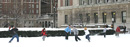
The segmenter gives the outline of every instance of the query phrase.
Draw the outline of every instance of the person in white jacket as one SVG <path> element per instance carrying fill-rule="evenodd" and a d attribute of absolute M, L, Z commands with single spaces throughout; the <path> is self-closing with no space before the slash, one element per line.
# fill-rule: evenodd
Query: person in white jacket
<path fill-rule="evenodd" d="M 84 31 L 86 36 L 86 40 L 87 38 L 90 43 L 90 36 L 89 38 L 90 34 L 86 27 L 85 26 Z"/>
<path fill-rule="evenodd" d="M 107 26 L 108 25 L 106 25 L 103 31 L 104 37 L 105 38 L 106 38 L 106 34 L 107 28 L 106 30 Z"/>

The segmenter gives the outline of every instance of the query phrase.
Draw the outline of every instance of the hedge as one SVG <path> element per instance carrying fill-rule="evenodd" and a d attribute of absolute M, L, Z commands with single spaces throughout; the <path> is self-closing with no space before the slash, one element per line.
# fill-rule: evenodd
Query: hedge
<path fill-rule="evenodd" d="M 42 36 L 41 33 L 41 31 L 19 31 L 17 32 L 20 37 L 38 37 Z M 65 36 L 65 31 L 61 30 L 57 31 L 48 31 L 46 32 L 47 36 L 47 37 L 52 36 L 52 37 L 59 36 Z M 0 38 L 3 38 L 12 37 L 12 34 L 8 31 L 0 31 Z M 89 30 L 90 34 L 93 35 L 97 34 L 100 35 L 104 35 L 102 34 L 103 30 Z M 106 34 L 109 35 L 111 35 L 115 33 L 115 31 L 113 30 L 107 30 Z M 79 30 L 79 36 L 81 36 L 85 34 L 86 33 L 82 30 Z M 72 34 L 69 36 L 74 36 L 73 31 Z"/>

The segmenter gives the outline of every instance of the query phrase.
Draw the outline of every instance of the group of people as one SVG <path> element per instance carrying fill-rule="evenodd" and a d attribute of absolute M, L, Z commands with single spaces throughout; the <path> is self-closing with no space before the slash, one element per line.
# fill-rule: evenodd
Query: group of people
<path fill-rule="evenodd" d="M 120 29 L 120 27 L 118 26 L 115 31 L 115 36 L 119 37 Z M 105 27 L 103 31 L 104 37 L 105 39 L 106 37 L 106 33 L 107 29 L 105 28 L 108 28 L 108 25 L 105 25 Z M 126 26 L 123 26 L 123 32 L 125 35 L 126 31 Z M 113 28 L 113 30 L 114 30 L 114 29 Z"/>
<path fill-rule="evenodd" d="M 78 36 L 79 32 L 76 28 L 77 27 L 73 26 L 73 30 L 71 31 L 72 26 L 71 28 L 70 24 L 67 28 L 66 26 L 65 33 L 65 39 L 68 40 L 68 36 L 72 33 L 70 32 L 73 32 L 75 37 L 75 41 L 77 42 L 81 40 Z M 16 27 L 12 27 L 12 30 L 11 27 L 9 27 L 9 31 L 11 32 L 13 36 L 11 40 L 9 42 L 10 44 L 15 37 L 17 38 L 17 42 L 19 42 L 19 37 L 17 33 L 18 29 Z M 89 43 L 90 41 L 90 37 L 89 36 L 90 34 L 86 27 L 84 29 L 85 34 L 85 38 L 88 39 Z M 44 42 L 46 37 L 47 36 L 46 31 L 46 30 L 47 29 L 43 28 L 41 33 L 43 37 L 42 38 Z M 119 25 L 116 29 L 116 31 L 115 35 L 118 36 L 119 36 L 120 30 Z M 106 37 L 106 33 L 107 29 L 105 29 L 109 26 L 105 26 L 104 31 L 103 29 L 104 39 Z M 126 26 L 124 26 L 124 33 L 126 33 Z"/>
<path fill-rule="evenodd" d="M 9 32 L 11 33 L 12 37 L 10 41 L 8 42 L 11 43 L 15 37 L 17 38 L 17 42 L 19 42 L 19 38 L 18 33 L 17 35 L 18 29 L 15 27 L 13 27 L 9 26 Z M 45 40 L 46 35 L 47 36 L 45 28 L 43 28 L 41 33 L 43 37 L 42 38 L 44 42 Z"/>
<path fill-rule="evenodd" d="M 65 39 L 68 40 L 69 33 L 70 35 L 71 33 L 72 32 L 73 32 L 75 37 L 75 41 L 77 42 L 81 40 L 78 36 L 79 32 L 76 28 L 77 27 L 73 26 L 73 30 L 71 31 L 71 26 L 69 25 L 65 30 Z M 89 34 L 90 36 L 89 32 L 85 26 L 84 30 L 86 35 L 85 36 L 86 40 L 87 38 L 90 43 L 90 39 Z"/>

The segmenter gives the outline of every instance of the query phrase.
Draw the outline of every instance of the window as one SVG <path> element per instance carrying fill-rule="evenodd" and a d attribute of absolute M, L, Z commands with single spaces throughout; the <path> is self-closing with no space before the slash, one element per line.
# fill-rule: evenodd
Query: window
<path fill-rule="evenodd" d="M 32 8 L 34 8 L 34 4 L 32 4 Z"/>
<path fill-rule="evenodd" d="M 1 15 L 2 11 L 0 8 L 0 13 Z"/>
<path fill-rule="evenodd" d="M 31 0 L 28 1 L 31 2 Z"/>
<path fill-rule="evenodd" d="M 106 20 L 107 15 L 108 14 L 104 12 L 103 15 L 103 23 L 106 23 L 107 19 Z"/>
<path fill-rule="evenodd" d="M 87 13 L 86 15 L 87 19 L 87 23 L 90 23 L 90 13 Z"/>
<path fill-rule="evenodd" d="M 65 15 L 65 24 L 68 24 L 68 15 Z"/>
<path fill-rule="evenodd" d="M 2 4 L 0 4 L 0 8 L 2 8 Z"/>
<path fill-rule="evenodd" d="M 112 12 L 112 23 L 115 23 L 116 21 L 116 12 Z"/>
<path fill-rule="evenodd" d="M 31 1 L 34 2 L 34 0 Z"/>
<path fill-rule="evenodd" d="M 32 10 L 32 13 L 34 13 L 34 10 Z"/>
<path fill-rule="evenodd" d="M 40 5 L 36 4 L 36 8 L 39 8 L 39 6 Z"/>
<path fill-rule="evenodd" d="M 111 0 L 106 0 L 106 4 L 107 3 Z"/>
<path fill-rule="evenodd" d="M 115 1 L 118 2 L 118 0 Z"/>
<path fill-rule="evenodd" d="M 83 15 L 81 14 L 79 14 L 79 19 L 80 21 L 78 22 L 83 23 Z"/>
<path fill-rule="evenodd" d="M 99 3 L 97 1 L 97 0 L 95 0 L 95 4 Z"/>
<path fill-rule="evenodd" d="M 31 13 L 31 10 L 29 10 L 29 13 Z"/>
<path fill-rule="evenodd" d="M 39 0 L 36 0 L 36 2 L 39 2 Z"/>
<path fill-rule="evenodd" d="M 29 4 L 29 8 L 31 8 L 31 4 Z"/>
<path fill-rule="evenodd" d="M 126 11 L 122 11 L 122 23 L 126 23 Z"/>
<path fill-rule="evenodd" d="M 69 0 L 65 0 L 65 6 L 69 6 Z"/>
<path fill-rule="evenodd" d="M 98 0 L 98 3 L 100 3 L 100 0 Z"/>
<path fill-rule="evenodd" d="M 84 5 L 85 3 L 85 1 L 83 0 L 79 0 L 79 5 Z"/>
<path fill-rule="evenodd" d="M 39 12 L 38 8 L 36 11 L 37 15 Z"/>
<path fill-rule="evenodd" d="M 94 22 L 97 23 L 98 23 L 98 13 L 94 13 Z"/>

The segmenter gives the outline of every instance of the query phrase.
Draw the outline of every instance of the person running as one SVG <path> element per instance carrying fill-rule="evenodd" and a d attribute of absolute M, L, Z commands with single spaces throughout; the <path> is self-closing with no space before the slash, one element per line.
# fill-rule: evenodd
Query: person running
<path fill-rule="evenodd" d="M 17 33 L 18 29 L 15 27 L 13 27 L 10 31 L 10 27 L 9 30 L 12 34 L 13 36 L 11 40 L 8 42 L 11 43 L 12 41 L 15 37 L 17 38 L 17 42 L 19 42 L 19 37 Z"/>
<path fill-rule="evenodd" d="M 43 28 L 41 33 L 43 37 L 42 38 L 44 42 L 46 37 L 47 36 L 45 28 Z"/>
<path fill-rule="evenodd" d="M 66 26 L 65 33 L 65 39 L 68 40 L 69 32 L 71 35 L 71 27 L 70 24 L 67 28 Z"/>
<path fill-rule="evenodd" d="M 85 27 L 84 30 L 86 36 L 86 40 L 87 38 L 90 43 L 90 34 L 88 30 L 87 31 L 87 27 Z"/>
<path fill-rule="evenodd" d="M 105 38 L 106 38 L 106 34 L 107 28 L 106 30 L 107 26 L 106 24 L 105 27 L 103 31 L 104 37 Z"/>
<path fill-rule="evenodd" d="M 73 30 L 75 38 L 75 41 L 81 40 L 78 36 L 79 32 L 74 25 Z"/>
<path fill-rule="evenodd" d="M 126 32 L 126 26 L 123 27 L 124 31 L 124 35 Z"/>

